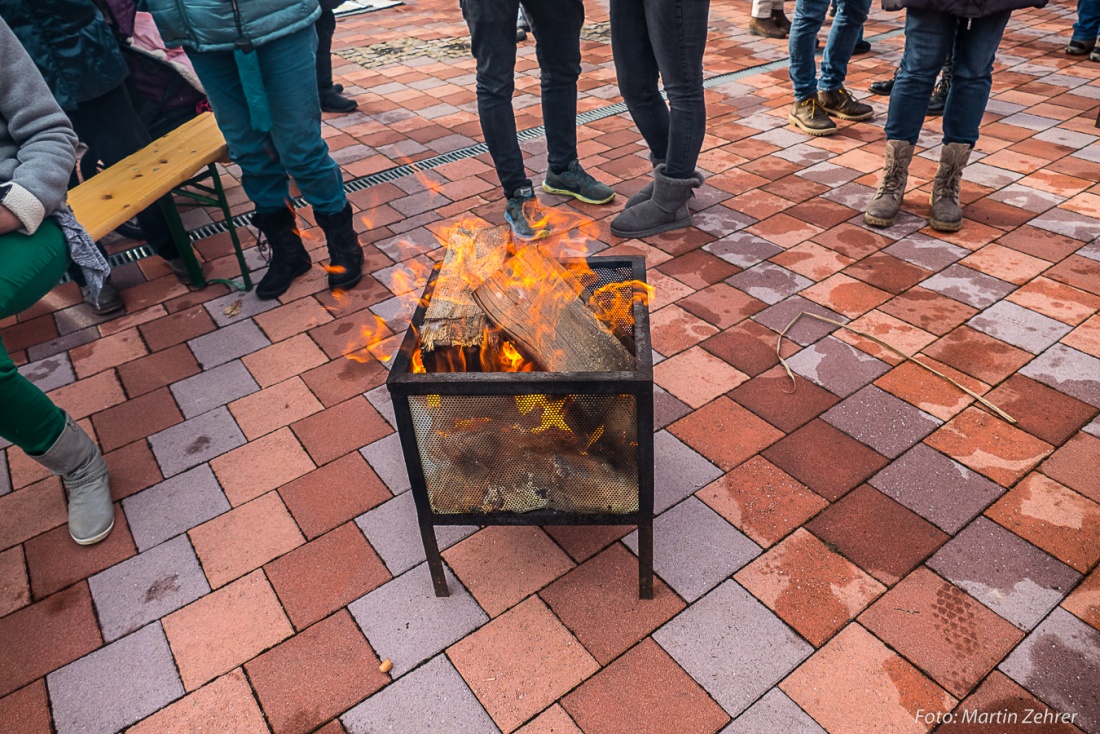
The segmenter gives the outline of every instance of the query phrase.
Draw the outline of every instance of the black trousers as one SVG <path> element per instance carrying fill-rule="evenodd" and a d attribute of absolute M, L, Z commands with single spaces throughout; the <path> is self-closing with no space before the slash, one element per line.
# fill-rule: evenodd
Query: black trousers
<path fill-rule="evenodd" d="M 666 175 L 671 178 L 689 178 L 694 170 L 706 131 L 706 111 L 704 98 L 702 60 L 707 38 L 709 9 L 709 0 L 610 0 L 610 17 L 613 54 L 620 90 L 632 117 L 655 158 L 666 160 Z M 662 99 L 658 85 L 659 76 L 668 97 L 668 104 Z"/>
<path fill-rule="evenodd" d="M 110 166 L 151 143 L 149 133 L 134 109 L 124 82 L 111 91 L 97 98 L 80 103 L 76 109 L 66 111 L 78 136 L 105 166 Z M 154 205 L 136 215 L 147 242 L 157 254 L 166 259 L 179 258 L 179 253 L 160 205 Z M 79 283 L 81 278 L 70 270 L 70 274 Z M 170 204 L 172 198 L 168 196 L 163 200 Z"/>
<path fill-rule="evenodd" d="M 330 90 L 333 86 L 332 71 L 331 46 L 336 26 L 336 19 L 333 9 L 329 7 L 327 3 L 322 3 L 320 16 L 315 23 L 318 38 L 317 51 L 317 79 L 318 89 L 322 94 Z"/>
<path fill-rule="evenodd" d="M 516 135 L 516 125 L 512 102 L 516 53 L 516 28 L 519 0 L 459 0 L 470 32 L 472 52 L 476 60 L 476 90 L 481 127 L 506 198 L 511 197 L 518 188 L 530 185 Z M 541 72 L 541 99 L 548 151 L 548 165 L 555 171 L 563 171 L 577 156 L 576 128 L 577 84 L 581 69 L 580 33 L 584 20 L 583 0 L 524 0 L 523 4 L 536 40 L 536 53 Z"/>

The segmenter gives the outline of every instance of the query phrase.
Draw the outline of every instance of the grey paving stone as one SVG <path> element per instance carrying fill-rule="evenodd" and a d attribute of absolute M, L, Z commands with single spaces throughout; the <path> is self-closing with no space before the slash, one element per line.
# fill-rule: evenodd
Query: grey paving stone
<path fill-rule="evenodd" d="M 717 467 L 667 431 L 661 430 L 654 435 L 654 513 L 660 514 L 704 486 L 718 478 L 723 473 Z"/>
<path fill-rule="evenodd" d="M 660 430 L 690 413 L 691 408 L 657 385 L 654 385 L 654 430 Z"/>
<path fill-rule="evenodd" d="M 258 299 L 254 290 L 246 293 L 233 292 L 202 304 L 214 321 L 220 327 L 245 321 L 256 315 L 273 309 L 281 305 L 277 299 L 265 300 Z"/>
<path fill-rule="evenodd" d="M 800 313 L 813 314 L 846 324 L 849 319 L 825 307 L 799 296 L 792 296 L 752 316 L 753 320 L 779 333 L 784 331 Z M 803 316 L 790 329 L 785 336 L 802 346 L 811 345 L 840 327 L 814 318 Z"/>
<path fill-rule="evenodd" d="M 853 225 L 884 236 L 896 241 L 914 235 L 928 224 L 927 219 L 915 215 L 905 211 L 900 211 L 894 225 L 887 228 L 872 227 L 864 222 L 862 213 L 858 214 L 847 221 Z"/>
<path fill-rule="evenodd" d="M 400 494 L 410 489 L 410 481 L 402 450 L 399 434 L 391 434 L 360 449 L 361 454 L 394 495 Z"/>
<path fill-rule="evenodd" d="M 946 544 L 927 562 L 928 566 L 1016 626 L 1026 630 L 1032 628 L 1065 597 L 1081 577 L 1079 573 L 1001 526 L 980 516 Z"/>
<path fill-rule="evenodd" d="M 860 184 L 850 183 L 823 193 L 822 197 L 858 211 L 864 211 L 876 189 Z"/>
<path fill-rule="evenodd" d="M 1100 632 L 1061 608 L 1057 608 L 1030 634 L 1020 644 L 1000 666 L 1000 670 L 1035 695 L 1055 711 L 1077 715 L 1073 723 L 1088 733 L 1100 731 L 1100 659 Z"/>
<path fill-rule="evenodd" d="M 1100 359 L 1061 344 L 1056 344 L 1021 369 L 1020 373 L 1032 378 L 1095 407 L 1100 408 Z"/>
<path fill-rule="evenodd" d="M 891 459 L 896 458 L 941 425 L 943 421 L 872 385 L 868 385 L 821 415 L 824 420 Z"/>
<path fill-rule="evenodd" d="M 778 688 L 774 688 L 727 726 L 720 734 L 826 734 L 824 729 Z"/>
<path fill-rule="evenodd" d="M 348 607 L 379 658 L 389 658 L 394 664 L 391 676 L 398 678 L 467 635 L 488 621 L 488 617 L 466 590 L 454 577 L 450 570 L 445 568 L 450 597 L 435 597 L 427 563 L 422 563 L 351 603 Z"/>
<path fill-rule="evenodd" d="M 96 607 L 104 639 L 108 642 L 119 638 L 151 622 L 159 619 L 210 592 L 210 588 L 187 536 L 179 536 L 113 566 L 89 578 L 89 585 Z"/>
<path fill-rule="evenodd" d="M 1076 254 L 1089 259 L 1100 261 L 1100 238 L 1090 244 L 1077 250 Z"/>
<path fill-rule="evenodd" d="M 159 623 L 154 623 L 133 634 L 96 651 L 48 675 L 47 680 L 54 723 L 58 734 L 108 734 L 125 728 L 182 696 L 184 692 L 164 631 Z"/>
<path fill-rule="evenodd" d="M 762 549 L 697 498 L 689 497 L 684 501 L 657 517 L 654 523 L 654 569 L 677 593 L 689 602 L 694 601 L 759 555 Z M 625 543 L 637 554 L 637 530 L 625 538 Z"/>
<path fill-rule="evenodd" d="M 701 211 L 697 211 L 693 215 L 694 222 L 693 226 L 717 237 L 724 237 L 755 223 L 757 220 L 745 214 L 721 205 L 716 205 Z"/>
<path fill-rule="evenodd" d="M 1065 197 L 1019 184 L 1013 184 L 990 195 L 990 199 L 1032 212 L 1041 213 L 1066 201 Z"/>
<path fill-rule="evenodd" d="M 935 272 L 947 267 L 968 255 L 969 251 L 964 248 L 918 233 L 914 233 L 898 241 L 884 249 L 886 253 L 910 263 Z"/>
<path fill-rule="evenodd" d="M 1100 437 L 1100 417 L 1098 417 L 1082 428 L 1083 431 L 1097 437 Z M 0 481 L 2 481 L 2 474 L 0 474 Z M 0 495 L 4 492 L 0 491 Z"/>
<path fill-rule="evenodd" d="M 780 247 L 747 232 L 739 231 L 721 238 L 704 246 L 703 249 L 741 268 L 749 268 L 769 258 L 782 251 Z"/>
<path fill-rule="evenodd" d="M 998 167 L 982 163 L 972 163 L 966 167 L 963 176 L 964 180 L 995 189 L 999 189 L 1013 183 L 1023 177 L 1023 174 L 1006 170 Z"/>
<path fill-rule="evenodd" d="M 810 166 L 827 160 L 836 156 L 835 153 L 802 142 L 792 145 L 774 153 L 775 156 L 801 165 Z M 749 139 L 761 139 L 759 135 Z"/>
<path fill-rule="evenodd" d="M 405 492 L 360 516 L 355 520 L 371 545 L 380 556 L 392 575 L 396 576 L 425 561 L 425 555 L 412 494 Z M 441 551 L 477 531 L 477 526 L 446 525 L 435 527 L 436 540 Z"/>
<path fill-rule="evenodd" d="M 799 176 L 831 188 L 838 188 L 860 177 L 862 173 L 853 169 L 823 161 L 794 172 Z"/>
<path fill-rule="evenodd" d="M 417 304 L 413 299 L 399 297 L 394 297 L 372 305 L 368 309 L 382 319 L 389 328 L 398 334 L 403 334 L 408 327 L 411 318 Z"/>
<path fill-rule="evenodd" d="M 8 467 L 7 454 L 6 450 L 0 450 L 0 497 L 12 491 L 12 487 L 10 475 Z"/>
<path fill-rule="evenodd" d="M 870 479 L 869 483 L 912 511 L 949 533 L 954 534 L 1006 491 L 995 483 L 923 443 L 919 443 Z"/>
<path fill-rule="evenodd" d="M 489 734 L 500 732 L 487 713 L 445 655 L 439 655 L 409 675 L 396 681 L 345 713 L 341 720 L 348 734 L 405 734 L 415 732 L 438 734 Z"/>
<path fill-rule="evenodd" d="M 259 387 L 241 361 L 235 360 L 174 383 L 170 388 L 184 417 L 189 419 L 257 391 Z"/>
<path fill-rule="evenodd" d="M 250 319 L 225 328 L 221 328 L 190 340 L 188 344 L 200 365 L 206 369 L 232 361 L 270 345 L 270 341 Z"/>
<path fill-rule="evenodd" d="M 1000 301 L 968 320 L 968 325 L 993 337 L 1037 355 L 1054 344 L 1063 336 L 1072 330 L 1071 326 L 1008 301 Z"/>
<path fill-rule="evenodd" d="M 42 391 L 47 392 L 69 384 L 77 380 L 67 353 L 61 353 L 37 361 L 31 362 L 19 368 L 19 373 Z"/>
<path fill-rule="evenodd" d="M 725 282 L 754 297 L 769 304 L 774 304 L 812 285 L 813 281 L 773 263 L 763 262 L 728 278 Z"/>
<path fill-rule="evenodd" d="M 99 332 L 93 325 L 75 332 L 62 335 L 55 339 L 29 347 L 27 352 L 29 360 L 34 361 L 65 352 L 70 349 L 93 341 L 99 337 Z"/>
<path fill-rule="evenodd" d="M 229 510 L 230 506 L 210 467 L 204 464 L 153 486 L 123 500 L 123 506 L 137 549 L 141 552 Z"/>
<path fill-rule="evenodd" d="M 888 364 L 863 352 L 836 338 L 829 336 L 802 350 L 787 360 L 792 371 L 841 397 L 847 397 L 890 370 Z"/>
<path fill-rule="evenodd" d="M 1063 209 L 1052 209 L 1038 217 L 1031 219 L 1028 224 L 1076 239 L 1087 242 L 1096 238 L 1100 232 L 1100 220 L 1075 212 Z"/>
<path fill-rule="evenodd" d="M 169 477 L 208 461 L 246 443 L 246 439 L 227 408 L 223 406 L 171 427 L 149 437 L 150 445 L 164 476 Z"/>
<path fill-rule="evenodd" d="M 396 421 L 389 391 L 386 385 L 381 385 L 363 394 L 371 404 L 386 420 L 396 430 Z"/>
<path fill-rule="evenodd" d="M 653 638 L 734 718 L 809 656 L 814 650 L 774 614 L 734 581 L 728 580 L 653 633 Z"/>
<path fill-rule="evenodd" d="M 928 278 L 919 285 L 923 287 L 980 309 L 984 309 L 1013 291 L 1016 286 L 959 264 L 954 264 L 939 273 Z"/>

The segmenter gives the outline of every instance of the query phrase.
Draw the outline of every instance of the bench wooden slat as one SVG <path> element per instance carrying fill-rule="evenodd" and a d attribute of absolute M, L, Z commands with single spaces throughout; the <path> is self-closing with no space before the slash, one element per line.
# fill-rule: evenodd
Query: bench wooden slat
<path fill-rule="evenodd" d="M 98 240 L 193 176 L 207 165 L 226 156 L 227 146 L 211 112 L 202 114 L 68 192 L 68 202 L 76 218 L 94 239 Z"/>

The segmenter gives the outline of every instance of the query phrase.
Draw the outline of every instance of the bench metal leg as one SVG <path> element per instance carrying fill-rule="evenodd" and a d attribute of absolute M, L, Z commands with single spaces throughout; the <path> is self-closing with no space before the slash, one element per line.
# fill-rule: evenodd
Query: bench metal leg
<path fill-rule="evenodd" d="M 184 262 L 191 280 L 192 285 L 197 288 L 205 287 L 206 283 L 202 270 L 195 256 L 189 236 L 182 222 L 177 208 L 169 196 L 160 198 L 159 203 L 168 225 L 171 234 L 181 258 Z"/>
<path fill-rule="evenodd" d="M 218 278 L 207 280 L 202 275 L 201 268 L 193 251 L 190 240 L 174 205 L 166 213 L 173 235 L 192 280 L 194 286 L 200 288 L 212 283 L 225 284 L 237 291 L 251 291 L 253 284 L 250 273 L 223 188 L 215 164 L 211 162 L 205 171 L 189 180 L 176 189 L 174 193 L 190 199 L 204 206 L 217 206 L 223 213 L 242 277 L 243 285 L 234 280 Z M 203 183 L 208 177 L 211 181 L 210 186 Z"/>
<path fill-rule="evenodd" d="M 225 220 L 238 262 L 244 284 L 243 291 L 251 291 L 253 285 L 250 275 L 250 270 L 246 262 L 227 199 L 216 168 L 216 164 L 211 163 L 208 168 L 213 184 L 218 204 L 224 214 Z"/>

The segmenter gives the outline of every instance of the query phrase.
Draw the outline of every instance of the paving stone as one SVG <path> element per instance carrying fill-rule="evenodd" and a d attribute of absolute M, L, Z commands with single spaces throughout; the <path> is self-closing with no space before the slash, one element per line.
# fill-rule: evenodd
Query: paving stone
<path fill-rule="evenodd" d="M 778 688 L 774 688 L 722 730 L 721 734 L 825 734 L 825 730 Z"/>
<path fill-rule="evenodd" d="M 959 326 L 938 341 L 924 348 L 922 353 L 990 385 L 999 383 L 1015 372 L 1033 358 L 1031 354 L 966 326 Z"/>
<path fill-rule="evenodd" d="M 5 451 L 0 451 L 0 496 L 10 493 L 12 489 L 11 479 L 8 467 L 7 455 Z"/>
<path fill-rule="evenodd" d="M 169 477 L 208 461 L 244 444 L 246 439 L 226 407 L 220 407 L 153 435 L 148 438 L 164 477 Z"/>
<path fill-rule="evenodd" d="M 1047 613 L 1061 601 L 1081 578 L 1080 574 L 997 524 L 984 518 L 978 518 L 942 548 L 927 562 L 928 566 L 1017 626 L 1026 630 L 1033 628 Z"/>
<path fill-rule="evenodd" d="M 660 431 L 654 435 L 654 513 L 660 514 L 678 502 L 721 476 L 722 471 L 667 431 Z"/>
<path fill-rule="evenodd" d="M 40 679 L 5 697 L 0 698 L 0 719 L 10 731 L 29 734 L 53 734 L 47 691 L 44 679 Z"/>
<path fill-rule="evenodd" d="M 706 245 L 702 249 L 721 258 L 734 265 L 743 268 L 750 268 L 783 251 L 780 247 L 747 232 L 742 231 L 730 234 Z"/>
<path fill-rule="evenodd" d="M 89 579 L 89 586 L 95 602 L 104 639 L 110 642 L 165 616 L 208 593 L 210 588 L 190 543 L 185 536 L 178 536 L 99 573 Z"/>
<path fill-rule="evenodd" d="M 30 539 L 23 546 L 32 589 L 36 600 L 60 590 L 133 556 L 136 552 L 124 514 L 117 504 L 114 508 L 114 528 L 106 539 L 91 546 L 82 546 L 73 542 L 66 524 Z"/>
<path fill-rule="evenodd" d="M 955 533 L 1002 494 L 1004 489 L 977 473 L 923 443 L 919 443 L 869 480 L 869 483 L 914 512 L 951 534 Z"/>
<path fill-rule="evenodd" d="M 934 272 L 948 267 L 969 254 L 967 249 L 919 233 L 915 233 L 899 240 L 882 251 L 894 257 Z"/>
<path fill-rule="evenodd" d="M 393 433 L 360 449 L 360 452 L 374 471 L 394 495 L 400 494 L 410 489 L 410 481 L 401 446 L 399 434 Z"/>
<path fill-rule="evenodd" d="M 1054 455 L 1042 467 L 1043 472 L 1054 479 L 1096 502 L 1100 502 L 1100 477 L 1094 469 L 1097 465 L 1097 457 L 1100 457 L 1100 440 L 1081 432 L 1056 451 Z"/>
<path fill-rule="evenodd" d="M 1013 427 L 1005 421 L 975 407 L 969 407 L 927 438 L 926 443 L 1005 487 L 1011 486 L 1052 451 L 1052 446 L 1023 431 Z"/>
<path fill-rule="evenodd" d="M 352 452 L 281 487 L 279 492 L 290 511 L 306 536 L 311 539 L 348 521 L 389 499 L 390 493 L 357 452 Z"/>
<path fill-rule="evenodd" d="M 209 466 L 202 465 L 167 480 L 125 499 L 123 505 L 137 549 L 141 552 L 231 509 Z"/>
<path fill-rule="evenodd" d="M 827 500 L 835 501 L 887 464 L 887 459 L 868 447 L 820 420 L 814 420 L 776 443 L 763 452 L 762 456 Z"/>
<path fill-rule="evenodd" d="M 1038 354 L 1052 345 L 1070 331 L 1072 327 L 1036 312 L 1029 310 L 1009 301 L 1000 301 L 968 321 L 968 326 L 1034 354 Z"/>
<path fill-rule="evenodd" d="M 657 517 L 654 523 L 654 555 L 655 571 L 685 599 L 691 603 L 761 553 L 760 548 L 697 498 L 690 497 Z M 637 531 L 623 541 L 637 554 Z"/>
<path fill-rule="evenodd" d="M 710 592 L 656 632 L 653 637 L 730 715 L 736 717 L 811 654 L 812 648 L 763 605 L 730 579 Z"/>
<path fill-rule="evenodd" d="M 364 393 L 364 396 L 387 421 L 396 431 L 396 421 L 393 408 L 392 403 L 388 389 L 384 384 Z"/>
<path fill-rule="evenodd" d="M 172 384 L 170 388 L 185 418 L 192 418 L 255 392 L 260 389 L 241 361 L 235 360 Z"/>
<path fill-rule="evenodd" d="M 420 732 L 463 732 L 493 734 L 500 731 L 445 655 L 440 654 L 404 678 L 399 679 L 344 714 L 341 720 L 348 734 L 362 734 Z M 432 696 L 425 696 L 424 691 L 432 691 Z"/>
<path fill-rule="evenodd" d="M 237 359 L 269 345 L 269 340 L 251 320 L 245 320 L 241 322 L 192 339 L 188 344 L 203 369 L 208 369 Z"/>
<path fill-rule="evenodd" d="M 349 605 L 349 609 L 379 657 L 393 661 L 392 677 L 396 679 L 466 636 L 489 619 L 469 594 L 446 568 L 445 573 L 450 593 L 449 597 L 436 597 L 426 562 L 377 588 Z"/>
<path fill-rule="evenodd" d="M 47 679 L 55 725 L 59 734 L 108 734 L 126 727 L 183 695 L 184 691 L 175 667 L 170 649 L 160 624 L 154 623 L 83 658 L 49 675 Z"/>
<path fill-rule="evenodd" d="M 795 319 L 804 313 L 817 315 L 842 323 L 848 323 L 849 319 L 829 309 L 798 296 L 792 296 L 752 316 L 753 320 L 777 332 L 783 332 Z M 833 324 L 824 322 L 809 316 L 802 316 L 786 333 L 786 337 L 803 346 L 809 345 L 840 328 Z"/>
<path fill-rule="evenodd" d="M 823 420 L 840 429 L 889 458 L 896 458 L 941 425 L 942 421 L 872 385 L 868 385 L 821 415 Z"/>
<path fill-rule="evenodd" d="M 22 365 L 19 369 L 19 373 L 42 391 L 49 392 L 74 382 L 76 378 L 71 362 L 66 352 Z"/>
<path fill-rule="evenodd" d="M 243 671 L 236 669 L 194 692 L 187 695 L 127 730 L 127 734 L 162 734 L 166 732 L 201 732 L 222 730 L 236 734 L 268 734 L 269 730 Z"/>
<path fill-rule="evenodd" d="M 1073 723 L 1088 732 L 1096 731 L 1100 725 L 1100 693 L 1094 683 L 1100 675 L 1100 632 L 1061 609 L 1055 609 L 1012 653 L 1000 666 L 1000 670 L 1037 696 L 1055 711 L 1061 713 L 1078 714 Z"/>
<path fill-rule="evenodd" d="M 923 288 L 934 291 L 977 308 L 986 308 L 1016 289 L 1013 285 L 958 264 L 954 264 L 920 283 Z"/>
<path fill-rule="evenodd" d="M 1016 374 L 984 396 L 1018 421 L 1016 426 L 1048 443 L 1057 446 L 1063 444 L 1096 413 L 1096 409 L 1069 396 L 1022 375 Z"/>
<path fill-rule="evenodd" d="M 1021 369 L 1020 373 L 1045 384 L 1100 409 L 1100 360 L 1089 355 L 1061 344 L 1056 344 Z"/>
<path fill-rule="evenodd" d="M 888 364 L 861 351 L 834 337 L 826 337 L 788 359 L 788 365 L 794 372 L 841 397 L 847 397 L 890 370 Z"/>
<path fill-rule="evenodd" d="M 277 300 L 262 300 L 256 296 L 255 290 L 247 293 L 233 292 L 207 302 L 203 305 L 217 326 L 222 327 L 246 321 L 250 321 L 252 317 L 278 307 L 282 304 Z"/>
<path fill-rule="evenodd" d="M 1030 731 L 1041 731 L 1045 734 L 1081 734 L 1082 730 L 1067 721 L 1071 717 L 1076 720 L 1076 716 L 1069 713 L 1065 721 L 1060 719 L 1063 712 L 1054 712 L 1045 704 L 999 671 L 994 671 L 973 693 L 961 702 L 956 710 L 961 715 L 937 729 L 937 734 L 987 734 L 993 726 L 1007 734 L 1026 734 Z M 1060 717 L 1057 724 L 1047 712 Z"/>
<path fill-rule="evenodd" d="M 365 513 L 356 518 L 356 522 L 393 575 L 400 575 L 426 559 L 419 529 L 412 493 L 403 493 Z M 434 528 L 438 547 L 442 551 L 477 531 L 477 526 L 442 525 Z"/>
<path fill-rule="evenodd" d="M 726 279 L 728 284 L 768 304 L 775 304 L 813 284 L 811 280 L 775 264 L 763 262 Z"/>

